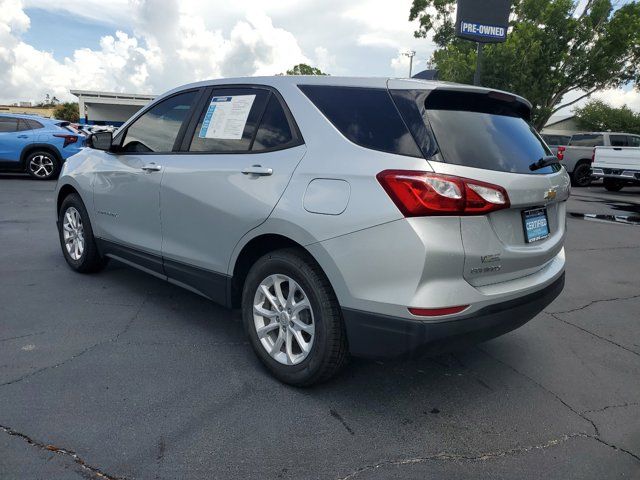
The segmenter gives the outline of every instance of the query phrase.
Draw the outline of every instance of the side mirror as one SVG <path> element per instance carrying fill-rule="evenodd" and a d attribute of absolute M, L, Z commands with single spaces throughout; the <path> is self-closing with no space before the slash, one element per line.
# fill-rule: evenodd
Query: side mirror
<path fill-rule="evenodd" d="M 106 132 L 96 132 L 91 134 L 88 139 L 88 145 L 92 148 L 100 150 L 111 151 L 113 139 L 112 132 L 104 131 Z"/>

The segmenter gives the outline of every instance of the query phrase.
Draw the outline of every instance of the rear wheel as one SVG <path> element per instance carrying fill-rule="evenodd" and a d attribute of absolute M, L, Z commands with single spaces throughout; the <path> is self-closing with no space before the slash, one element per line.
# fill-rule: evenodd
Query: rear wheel
<path fill-rule="evenodd" d="M 607 191 L 616 192 L 620 191 L 624 187 L 624 183 L 621 181 L 613 179 L 605 178 L 603 181 L 604 186 Z"/>
<path fill-rule="evenodd" d="M 340 308 L 329 281 L 319 267 L 305 252 L 297 249 L 284 249 L 267 254 L 259 259 L 250 270 L 243 288 L 242 305 L 243 322 L 251 344 L 256 354 L 273 375 L 284 383 L 299 386 L 307 386 L 327 380 L 337 373 L 347 360 L 347 341 Z"/>
<path fill-rule="evenodd" d="M 591 183 L 591 169 L 590 164 L 586 162 L 581 163 L 577 164 L 571 176 L 572 185 L 578 187 L 588 187 Z"/>
<path fill-rule="evenodd" d="M 26 169 L 30 176 L 39 180 L 47 180 L 57 178 L 60 168 L 60 161 L 50 152 L 42 150 L 30 153 L 26 159 Z"/>
<path fill-rule="evenodd" d="M 70 267 L 81 273 L 89 273 L 101 270 L 108 263 L 108 258 L 100 256 L 95 241 L 90 221 L 85 207 L 79 195 L 71 194 L 64 199 L 60 208 L 58 222 L 59 237 L 64 257 Z"/>

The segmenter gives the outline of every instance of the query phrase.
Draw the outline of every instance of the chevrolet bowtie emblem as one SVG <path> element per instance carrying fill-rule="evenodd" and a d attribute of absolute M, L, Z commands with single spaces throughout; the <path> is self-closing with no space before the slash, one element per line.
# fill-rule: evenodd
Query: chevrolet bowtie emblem
<path fill-rule="evenodd" d="M 546 200 L 552 200 L 556 198 L 557 194 L 556 190 L 554 189 L 550 189 L 545 193 L 544 198 Z"/>

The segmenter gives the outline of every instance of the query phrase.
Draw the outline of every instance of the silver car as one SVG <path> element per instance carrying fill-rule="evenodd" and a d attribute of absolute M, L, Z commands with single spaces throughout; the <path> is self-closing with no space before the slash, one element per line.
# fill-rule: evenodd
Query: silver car
<path fill-rule="evenodd" d="M 328 379 L 342 367 L 349 355 L 379 358 L 439 352 L 495 337 L 528 322 L 560 293 L 564 284 L 565 213 L 570 180 L 529 122 L 531 104 L 512 94 L 455 84 L 401 79 L 278 76 L 215 80 L 192 84 L 167 92 L 134 116 L 113 135 L 105 131 L 91 136 L 90 147 L 66 161 L 57 186 L 57 220 L 62 251 L 68 264 L 80 273 L 98 271 L 112 258 L 181 286 L 231 308 L 241 308 L 246 333 L 258 357 L 277 378 L 289 384 L 308 385 Z"/>

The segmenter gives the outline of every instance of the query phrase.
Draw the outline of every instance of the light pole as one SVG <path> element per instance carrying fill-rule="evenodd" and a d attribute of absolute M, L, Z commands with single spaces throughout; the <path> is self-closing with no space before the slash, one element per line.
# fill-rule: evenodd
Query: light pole
<path fill-rule="evenodd" d="M 413 58 L 416 54 L 416 52 L 412 50 L 403 53 L 403 55 L 408 56 L 410 59 L 409 74 L 409 78 L 413 77 L 412 76 L 412 68 Z"/>

